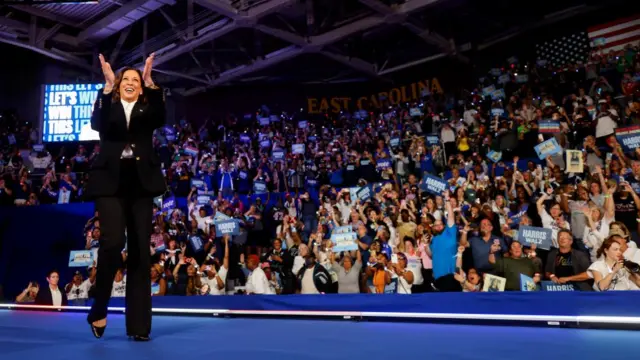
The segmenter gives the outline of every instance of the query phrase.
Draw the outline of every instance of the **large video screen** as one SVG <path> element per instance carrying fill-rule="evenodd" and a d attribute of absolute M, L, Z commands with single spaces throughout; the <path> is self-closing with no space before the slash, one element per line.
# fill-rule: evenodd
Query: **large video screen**
<path fill-rule="evenodd" d="M 94 103 L 104 84 L 56 84 L 54 85 L 45 85 L 44 92 L 44 103 L 42 126 L 43 142 L 52 142 L 89 141 L 95 140 L 99 140 L 99 134 L 90 128 L 90 121 Z"/>

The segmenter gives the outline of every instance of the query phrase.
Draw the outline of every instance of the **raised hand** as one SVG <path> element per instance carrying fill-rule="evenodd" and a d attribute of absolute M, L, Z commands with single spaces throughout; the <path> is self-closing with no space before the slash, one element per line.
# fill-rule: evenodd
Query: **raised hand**
<path fill-rule="evenodd" d="M 112 69 L 110 64 L 107 62 L 102 54 L 100 54 L 99 57 L 100 62 L 102 71 L 105 78 L 106 88 L 112 89 L 115 83 L 115 74 Z"/>
<path fill-rule="evenodd" d="M 151 87 L 155 85 L 151 77 L 153 62 L 156 53 L 152 53 L 146 60 L 143 72 L 143 79 L 145 87 Z"/>

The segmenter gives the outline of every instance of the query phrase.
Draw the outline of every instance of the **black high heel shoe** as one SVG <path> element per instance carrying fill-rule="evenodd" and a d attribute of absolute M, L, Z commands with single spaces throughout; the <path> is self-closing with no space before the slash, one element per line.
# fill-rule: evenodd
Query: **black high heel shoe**
<path fill-rule="evenodd" d="M 136 342 L 147 342 L 151 340 L 149 336 L 137 335 L 129 335 L 130 339 Z"/>
<path fill-rule="evenodd" d="M 98 327 L 94 325 L 92 324 L 94 323 L 90 323 L 90 325 L 93 335 L 98 339 L 102 338 L 106 328 L 106 325 L 102 327 Z"/>

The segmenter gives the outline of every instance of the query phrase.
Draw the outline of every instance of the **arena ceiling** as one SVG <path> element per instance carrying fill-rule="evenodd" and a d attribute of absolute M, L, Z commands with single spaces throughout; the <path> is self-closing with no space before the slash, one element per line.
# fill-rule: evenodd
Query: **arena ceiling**
<path fill-rule="evenodd" d="M 156 53 L 156 71 L 162 82 L 184 95 L 189 95 L 222 85 L 257 82 L 339 83 L 377 79 L 385 82 L 393 72 L 441 58 L 467 63 L 470 55 L 516 36 L 523 32 L 542 27 L 577 15 L 596 11 L 623 1 L 576 0 L 523 2 L 507 0 L 480 1 L 475 0 L 100 0 L 96 1 L 44 0 L 0 0 L 0 42 L 24 48 L 91 72 L 98 72 L 97 54 L 101 52 L 116 66 L 140 66 L 144 58 L 152 52 Z"/>

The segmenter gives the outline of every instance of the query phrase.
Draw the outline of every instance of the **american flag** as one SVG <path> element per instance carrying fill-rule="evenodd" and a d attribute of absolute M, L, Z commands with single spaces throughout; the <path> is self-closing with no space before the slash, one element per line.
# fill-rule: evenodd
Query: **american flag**
<path fill-rule="evenodd" d="M 627 44 L 637 45 L 640 41 L 640 14 L 630 17 L 624 18 L 605 24 L 589 27 L 586 32 L 580 32 L 546 41 L 542 43 L 536 44 L 536 52 L 539 60 L 545 60 L 555 67 L 560 67 L 571 63 L 582 62 L 586 62 L 592 49 L 598 48 L 608 51 L 615 51 L 623 49 Z"/>
<path fill-rule="evenodd" d="M 591 47 L 600 48 L 608 52 L 621 50 L 630 44 L 634 46 L 640 44 L 640 14 L 630 17 L 621 19 L 605 24 L 588 28 L 588 35 Z"/>
<path fill-rule="evenodd" d="M 542 43 L 536 44 L 536 52 L 539 60 L 545 60 L 555 67 L 563 66 L 569 63 L 584 62 L 587 60 L 590 49 L 589 39 L 586 32 L 580 32 L 575 34 L 559 37 Z"/>

